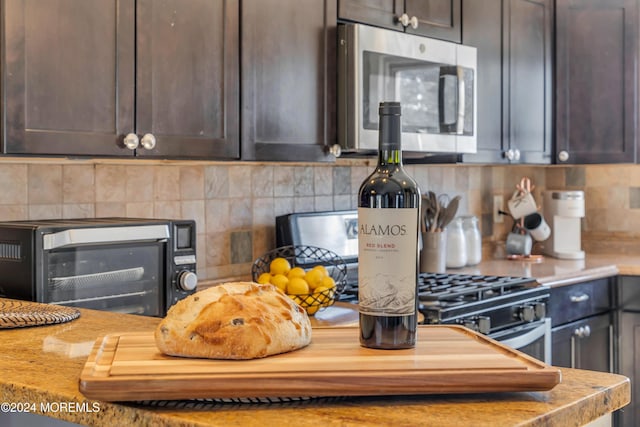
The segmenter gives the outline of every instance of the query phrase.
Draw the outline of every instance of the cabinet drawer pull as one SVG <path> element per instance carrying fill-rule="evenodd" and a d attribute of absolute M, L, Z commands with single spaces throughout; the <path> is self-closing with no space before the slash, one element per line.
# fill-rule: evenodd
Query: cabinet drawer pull
<path fill-rule="evenodd" d="M 574 295 L 570 296 L 570 301 L 573 303 L 578 303 L 588 301 L 590 297 L 589 296 L 588 294 L 583 294 L 585 293 L 578 295 Z"/>

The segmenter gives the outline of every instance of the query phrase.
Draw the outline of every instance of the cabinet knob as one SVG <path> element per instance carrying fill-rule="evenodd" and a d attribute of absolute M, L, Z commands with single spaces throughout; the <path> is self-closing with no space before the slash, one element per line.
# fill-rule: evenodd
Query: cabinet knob
<path fill-rule="evenodd" d="M 419 22 L 417 17 L 416 16 L 412 16 L 410 19 L 410 25 L 412 28 L 413 29 L 417 29 L 419 25 Z"/>
<path fill-rule="evenodd" d="M 125 136 L 124 140 L 123 140 L 125 147 L 131 150 L 135 150 L 139 145 L 139 139 L 137 135 L 133 133 L 129 133 L 129 134 Z"/>
<path fill-rule="evenodd" d="M 587 325 L 586 326 L 582 326 L 574 330 L 574 331 L 573 335 L 579 338 L 585 338 L 589 337 L 591 333 L 590 327 L 591 326 Z"/>
<path fill-rule="evenodd" d="M 399 17 L 398 16 L 397 21 L 406 28 L 406 27 L 411 26 L 411 28 L 416 29 L 417 29 L 419 25 L 419 21 L 417 17 L 415 16 L 410 17 L 405 13 L 404 13 Z"/>
<path fill-rule="evenodd" d="M 154 135 L 149 133 L 147 133 L 142 137 L 141 144 L 146 150 L 152 150 L 156 145 L 156 139 Z"/>
<path fill-rule="evenodd" d="M 514 149 L 510 149 L 503 153 L 503 154 L 506 159 L 511 161 L 514 160 L 515 160 L 515 151 Z"/>
<path fill-rule="evenodd" d="M 568 151 L 564 150 L 563 150 L 558 153 L 558 160 L 562 162 L 564 162 L 568 161 L 569 157 L 569 155 Z"/>
<path fill-rule="evenodd" d="M 519 161 L 521 156 L 521 154 L 520 150 L 516 148 L 515 150 L 514 148 L 514 159 L 515 161 Z"/>
<path fill-rule="evenodd" d="M 333 144 L 329 149 L 329 153 L 334 155 L 336 158 L 341 156 L 342 150 L 341 146 L 338 144 Z"/>
<path fill-rule="evenodd" d="M 406 27 L 409 25 L 410 21 L 410 20 L 409 16 L 405 13 L 402 14 L 402 15 L 397 18 L 397 20 L 402 26 Z"/>

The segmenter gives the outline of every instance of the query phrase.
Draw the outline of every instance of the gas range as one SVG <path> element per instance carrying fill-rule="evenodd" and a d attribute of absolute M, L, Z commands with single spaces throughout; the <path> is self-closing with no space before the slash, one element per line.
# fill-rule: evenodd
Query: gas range
<path fill-rule="evenodd" d="M 419 311 L 423 316 L 422 324 L 460 324 L 485 334 L 490 334 L 545 318 L 546 308 L 550 293 L 547 287 L 539 285 L 534 279 L 519 277 L 460 274 L 445 274 L 423 273 L 419 276 L 418 294 L 419 300 Z M 357 303 L 357 284 L 351 282 L 341 294 L 341 301 Z"/>
<path fill-rule="evenodd" d="M 465 274 L 445 274 L 423 273 L 420 277 L 418 293 L 419 299 L 419 310 L 425 324 L 460 324 L 493 337 L 508 334 L 531 325 L 546 321 L 546 308 L 550 293 L 548 288 L 540 285 L 532 278 L 500 276 L 489 276 Z M 309 245 L 322 247 L 332 250 L 342 257 L 348 265 L 347 284 L 340 297 L 341 301 L 357 303 L 357 210 L 349 211 L 300 213 L 281 216 L 276 219 L 276 233 L 278 245 Z"/>

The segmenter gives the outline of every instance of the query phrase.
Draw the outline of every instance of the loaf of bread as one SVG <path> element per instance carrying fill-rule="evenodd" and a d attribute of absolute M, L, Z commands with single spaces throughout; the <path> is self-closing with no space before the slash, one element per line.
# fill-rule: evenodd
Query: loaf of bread
<path fill-rule="evenodd" d="M 268 284 L 264 285 L 250 282 L 232 282 L 222 284 L 197 292 L 178 302 L 170 309 L 155 331 L 155 340 L 160 352 L 174 356 L 222 359 L 254 359 L 291 351 L 304 347 L 311 342 L 311 325 L 306 311 L 272 285 Z"/>

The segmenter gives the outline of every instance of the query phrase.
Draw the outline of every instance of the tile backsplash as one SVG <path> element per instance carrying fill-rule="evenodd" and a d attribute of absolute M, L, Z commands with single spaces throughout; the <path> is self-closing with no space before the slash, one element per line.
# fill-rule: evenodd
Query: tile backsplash
<path fill-rule="evenodd" d="M 276 215 L 296 212 L 351 209 L 357 207 L 357 194 L 360 184 L 374 167 L 374 159 L 341 159 L 335 164 L 301 163 L 277 163 L 102 160 L 1 159 L 0 167 L 0 220 L 117 216 L 140 217 L 187 218 L 196 220 L 198 232 L 198 273 L 201 278 L 214 280 L 248 275 L 252 261 L 275 245 L 274 224 Z M 506 202 L 522 176 L 530 177 L 535 186 L 534 193 L 538 202 L 542 202 L 541 193 L 545 188 L 585 190 L 587 215 L 583 222 L 583 239 L 586 250 L 601 251 L 612 250 L 612 241 L 621 242 L 623 250 L 634 250 L 640 233 L 640 165 L 542 166 L 428 165 L 407 165 L 408 169 L 422 189 L 462 196 L 459 213 L 479 216 L 484 245 L 501 244 L 511 227 L 511 220 L 505 217 L 503 223 L 493 224 L 493 195 L 502 194 Z"/>

